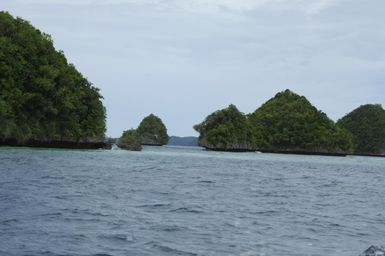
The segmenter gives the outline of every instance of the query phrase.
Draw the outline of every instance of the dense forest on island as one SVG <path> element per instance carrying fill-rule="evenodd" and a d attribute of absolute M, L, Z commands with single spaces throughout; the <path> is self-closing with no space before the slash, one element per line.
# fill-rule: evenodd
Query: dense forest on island
<path fill-rule="evenodd" d="M 195 130 L 200 133 L 199 142 L 200 145 L 208 149 L 214 150 L 237 151 L 246 151 L 255 149 L 256 146 L 253 139 L 252 131 L 247 117 L 237 109 L 235 105 L 231 105 L 226 108 L 215 112 L 211 114 L 201 123 L 194 126 Z"/>
<path fill-rule="evenodd" d="M 102 97 L 97 89 L 71 64 L 66 59 L 63 52 L 55 50 L 51 37 L 35 28 L 27 21 L 20 18 L 15 18 L 6 12 L 0 12 L 0 142 L 13 141 L 18 144 L 23 144 L 30 140 L 39 141 L 68 141 L 79 142 L 104 141 L 105 128 L 105 109 L 101 101 Z"/>
<path fill-rule="evenodd" d="M 153 114 L 150 114 L 150 115 L 144 118 L 139 125 L 137 129 L 137 131 L 140 137 L 141 143 L 141 144 L 148 145 L 164 145 L 168 143 L 169 137 L 167 133 L 167 129 L 162 120 L 157 116 Z"/>
<path fill-rule="evenodd" d="M 316 109 L 305 97 L 298 95 L 288 90 L 276 94 L 276 96 L 265 103 L 252 114 L 246 115 L 238 111 L 236 107 L 232 105 L 225 109 L 217 111 L 210 115 L 200 124 L 193 126 L 200 134 L 199 141 L 200 145 L 212 150 L 238 151 L 257 150 L 269 152 L 290 152 L 313 153 L 338 154 L 350 153 L 352 150 L 352 138 L 350 133 L 344 129 L 339 127 L 322 112 Z"/>
<path fill-rule="evenodd" d="M 317 110 L 304 96 L 300 96 L 288 90 L 276 94 L 275 97 L 269 100 L 249 116 L 257 146 L 260 150 L 275 151 L 301 151 L 326 153 L 352 152 L 352 142 L 351 135 L 345 130 L 339 127 L 321 111 Z"/>
<path fill-rule="evenodd" d="M 385 154 L 385 111 L 380 104 L 368 104 L 367 105 L 363 105 L 354 110 L 339 120 L 337 123 L 339 126 L 344 128 L 350 132 L 353 136 L 354 152 L 358 154 Z"/>
<path fill-rule="evenodd" d="M 122 135 L 118 140 L 116 145 L 122 149 L 124 149 L 134 151 L 138 151 L 142 150 L 142 148 L 139 134 L 138 134 L 137 130 L 133 129 L 129 129 L 131 130 L 124 131 Z"/>
<path fill-rule="evenodd" d="M 167 129 L 162 120 L 158 116 L 151 114 L 142 120 L 137 129 L 132 129 L 125 131 L 119 139 L 117 144 L 120 148 L 133 151 L 139 151 L 142 149 L 141 145 L 154 145 L 158 146 L 167 144 L 169 140 L 169 137 L 167 133 Z"/>

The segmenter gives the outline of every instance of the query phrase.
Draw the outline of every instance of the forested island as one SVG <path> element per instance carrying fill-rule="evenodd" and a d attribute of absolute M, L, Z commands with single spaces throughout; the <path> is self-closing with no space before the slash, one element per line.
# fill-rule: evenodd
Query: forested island
<path fill-rule="evenodd" d="M 141 151 L 142 149 L 142 147 L 140 137 L 136 129 L 131 129 L 123 132 L 122 136 L 117 140 L 117 145 L 119 148 L 128 150 L 133 151 Z"/>
<path fill-rule="evenodd" d="M 367 105 L 363 105 L 354 110 L 339 120 L 338 120 L 337 124 L 341 127 L 347 130 L 352 134 L 354 150 L 354 153 L 358 155 L 385 155 L 385 111 L 380 104 L 368 104 Z"/>
<path fill-rule="evenodd" d="M 106 111 L 101 101 L 102 97 L 97 89 L 71 64 L 66 59 L 63 52 L 55 50 L 51 37 L 35 28 L 28 22 L 20 18 L 15 18 L 6 12 L 0 12 L 0 145 L 81 148 L 95 148 L 110 147 L 104 141 Z"/>
<path fill-rule="evenodd" d="M 368 105 L 362 106 L 335 123 L 324 113 L 316 109 L 304 96 L 300 96 L 289 90 L 277 94 L 252 113 L 247 115 L 243 114 L 233 105 L 210 114 L 202 123 L 195 125 L 194 129 L 200 133 L 199 144 L 209 150 L 232 151 L 254 151 L 284 153 L 316 154 L 327 155 L 336 155 L 359 154 L 376 155 L 385 153 L 385 112 L 380 105 Z"/>
<path fill-rule="evenodd" d="M 157 146 L 161 146 L 167 144 L 169 140 L 169 137 L 167 133 L 167 129 L 162 120 L 158 116 L 151 114 L 142 120 L 137 129 L 132 129 L 125 131 L 119 139 L 117 144 L 120 148 L 128 150 L 136 151 L 140 151 L 142 149 L 142 145 Z"/>
<path fill-rule="evenodd" d="M 250 124 L 249 119 L 237 109 L 235 105 L 230 105 L 229 107 L 215 112 L 210 115 L 201 123 L 194 126 L 195 130 L 200 133 L 198 140 L 199 145 L 206 148 L 206 149 L 222 151 L 255 151 L 256 143 Z"/>

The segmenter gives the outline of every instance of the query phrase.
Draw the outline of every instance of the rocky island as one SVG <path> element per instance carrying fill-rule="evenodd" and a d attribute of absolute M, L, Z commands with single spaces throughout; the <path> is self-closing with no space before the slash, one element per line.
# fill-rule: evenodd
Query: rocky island
<path fill-rule="evenodd" d="M 194 126 L 195 130 L 200 133 L 198 141 L 199 145 L 209 150 L 222 151 L 242 152 L 249 151 L 256 151 L 256 146 L 253 133 L 249 121 L 247 117 L 237 109 L 235 105 L 230 105 L 229 107 L 215 112 L 211 114 L 201 123 Z"/>
<path fill-rule="evenodd" d="M 339 127 L 324 113 L 312 105 L 304 96 L 300 96 L 289 90 L 286 90 L 277 94 L 265 103 L 253 113 L 249 117 L 258 151 L 265 152 L 292 153 L 311 154 L 344 155 L 352 152 L 352 139 L 350 133 Z"/>
<path fill-rule="evenodd" d="M 123 132 L 123 134 L 118 140 L 117 144 L 120 148 L 133 151 L 139 151 L 142 149 L 142 145 L 156 146 L 160 146 L 164 145 L 168 143 L 169 137 L 167 133 L 167 129 L 161 119 L 153 114 L 151 114 L 142 120 L 137 129 L 131 129 L 127 131 Z"/>
<path fill-rule="evenodd" d="M 8 12 L 0 12 L 0 145 L 75 148 L 104 148 L 110 145 L 104 141 L 106 111 L 101 101 L 102 97 L 97 89 L 71 64 L 66 59 L 63 52 L 55 50 L 51 37 L 35 28 L 28 22 L 22 19 L 12 17 Z"/>
<path fill-rule="evenodd" d="M 122 149 L 124 149 L 132 151 L 140 151 L 142 150 L 142 146 L 140 140 L 139 134 L 138 134 L 137 130 L 133 129 L 129 129 L 131 130 L 124 131 L 121 137 L 119 138 L 116 145 Z"/>
<path fill-rule="evenodd" d="M 252 114 L 245 115 L 238 110 L 234 105 L 230 105 L 228 108 L 217 111 L 210 115 L 201 123 L 193 127 L 200 133 L 199 144 L 209 150 L 232 151 L 254 151 L 284 153 L 315 154 L 328 155 L 345 155 L 352 152 L 353 147 L 350 133 L 344 129 L 339 127 L 322 112 L 318 110 L 304 97 L 296 94 L 289 90 L 277 94 L 276 96 L 265 103 Z"/>
<path fill-rule="evenodd" d="M 153 114 L 150 114 L 150 115 L 144 118 L 139 125 L 137 129 L 140 139 L 142 145 L 162 146 L 168 143 L 169 137 L 167 133 L 167 128 L 159 117 Z"/>
<path fill-rule="evenodd" d="M 354 154 L 360 155 L 377 156 L 385 156 L 385 111 L 380 104 L 368 104 L 367 105 L 363 105 L 354 110 L 339 120 L 337 123 L 339 126 L 344 128 L 352 134 L 353 138 L 354 150 Z"/>

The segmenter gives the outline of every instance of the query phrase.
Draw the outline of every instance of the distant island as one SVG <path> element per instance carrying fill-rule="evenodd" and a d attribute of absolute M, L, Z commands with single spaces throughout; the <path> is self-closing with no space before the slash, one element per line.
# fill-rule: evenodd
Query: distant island
<path fill-rule="evenodd" d="M 150 115 L 144 118 L 139 125 L 137 129 L 138 134 L 142 145 L 146 145 L 159 146 L 167 144 L 169 137 L 167 133 L 167 129 L 162 120 L 157 116 L 153 114 L 150 114 Z"/>
<path fill-rule="evenodd" d="M 106 116 L 106 111 L 101 101 L 102 97 L 97 89 L 71 64 L 67 62 L 63 52 L 55 50 L 51 37 L 35 28 L 28 22 L 20 18 L 13 18 L 8 12 L 0 12 L 0 141 L 0 145 L 78 148 L 105 148 L 110 146 L 104 141 L 106 126 L 105 120 Z"/>
<path fill-rule="evenodd" d="M 123 132 L 122 136 L 118 139 L 117 144 L 120 148 L 133 151 L 139 151 L 142 149 L 142 145 L 157 146 L 161 146 L 167 144 L 169 140 L 169 137 L 167 133 L 167 129 L 162 120 L 158 116 L 151 114 L 142 120 L 137 129 L 131 129 Z"/>
<path fill-rule="evenodd" d="M 248 116 L 257 149 L 258 151 L 265 152 L 297 153 L 310 154 L 343 154 L 348 154 L 353 152 L 352 136 L 349 132 L 338 126 L 324 113 L 313 106 L 304 96 L 300 96 L 289 90 L 286 90 L 275 95 L 275 97 L 269 100 L 260 107 L 253 113 Z"/>
<path fill-rule="evenodd" d="M 335 123 L 324 113 L 316 109 L 304 96 L 300 96 L 289 90 L 286 90 L 277 94 L 252 113 L 247 115 L 243 114 L 233 105 L 213 113 L 202 122 L 193 128 L 200 133 L 199 144 L 209 150 L 230 151 L 259 151 L 264 152 L 287 153 L 333 155 L 361 154 L 372 155 L 383 155 L 385 151 L 385 112 L 380 105 L 370 105 L 362 106 Z"/>
<path fill-rule="evenodd" d="M 200 133 L 198 141 L 199 145 L 207 149 L 219 151 L 231 151 L 235 152 L 252 151 L 256 151 L 256 146 L 249 120 L 246 116 L 237 109 L 235 105 L 230 105 L 229 107 L 215 112 L 211 114 L 201 123 L 194 126 L 195 130 Z"/>

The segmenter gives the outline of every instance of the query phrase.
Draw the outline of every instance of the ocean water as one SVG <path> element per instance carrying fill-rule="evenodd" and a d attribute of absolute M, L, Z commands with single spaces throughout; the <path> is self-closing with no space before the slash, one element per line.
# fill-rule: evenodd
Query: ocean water
<path fill-rule="evenodd" d="M 236 255 L 243 256 L 266 255 L 304 256 L 315 255 L 357 256 L 371 245 L 385 244 L 385 158 L 305 156 L 272 154 L 207 152 L 198 148 L 145 147 L 143 152 L 131 152 L 119 150 L 81 151 L 17 148 L 0 148 L 0 255 L 183 255 Z"/>

